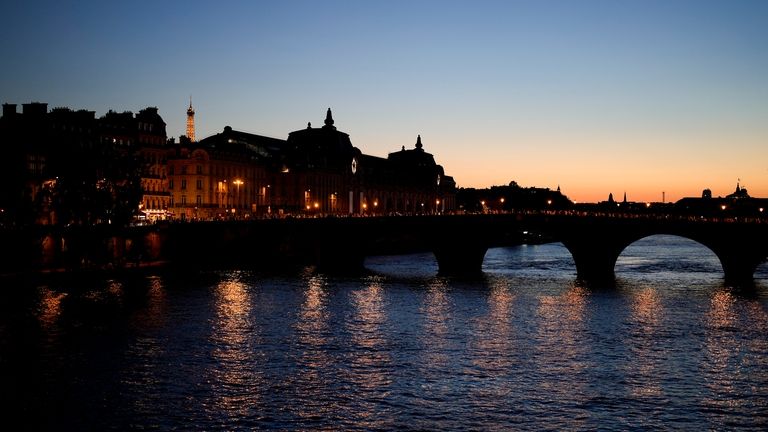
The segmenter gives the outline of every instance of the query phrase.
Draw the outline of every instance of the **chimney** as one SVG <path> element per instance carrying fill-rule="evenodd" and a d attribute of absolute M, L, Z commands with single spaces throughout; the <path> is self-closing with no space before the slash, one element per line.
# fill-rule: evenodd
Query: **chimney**
<path fill-rule="evenodd" d="M 4 103 L 3 106 L 3 117 L 9 117 L 13 116 L 17 113 L 16 109 L 17 105 L 16 104 L 12 104 Z"/>

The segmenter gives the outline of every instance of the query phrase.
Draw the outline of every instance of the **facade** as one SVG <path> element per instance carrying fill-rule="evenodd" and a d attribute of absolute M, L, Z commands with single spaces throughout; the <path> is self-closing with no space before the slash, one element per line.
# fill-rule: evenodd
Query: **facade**
<path fill-rule="evenodd" d="M 322 127 L 294 131 L 284 140 L 224 128 L 222 132 L 198 141 L 194 141 L 194 111 L 191 102 L 187 112 L 187 136 L 180 137 L 179 143 L 167 139 L 165 123 L 155 107 L 148 107 L 136 113 L 110 111 L 97 120 L 93 111 L 56 108 L 48 112 L 47 103 L 24 104 L 22 113 L 17 112 L 16 105 L 4 104 L 0 125 L 0 139 L 6 152 L 1 171 L 6 187 L 0 197 L 0 213 L 5 220 L 13 213 L 21 219 L 38 223 L 91 224 L 130 220 L 206 220 L 260 217 L 340 215 L 434 214 L 455 210 L 455 183 L 425 150 L 419 135 L 414 147 L 393 152 L 385 158 L 365 154 L 353 145 L 348 134 L 337 130 L 330 108 Z M 81 214 L 65 214 L 59 211 L 77 209 Z"/>
<path fill-rule="evenodd" d="M 157 107 L 149 107 L 139 111 L 136 115 L 129 111 L 119 113 L 110 111 L 99 119 L 100 127 L 100 137 L 104 145 L 114 144 L 123 153 L 123 157 L 135 158 L 138 166 L 141 189 L 141 196 L 138 207 L 138 218 L 153 221 L 167 219 L 167 210 L 170 203 L 170 195 L 167 188 L 166 169 L 166 159 L 169 149 L 165 122 L 159 114 Z"/>
<path fill-rule="evenodd" d="M 99 138 L 99 126 L 93 111 L 80 110 L 76 111 L 65 108 L 54 108 L 49 112 L 47 103 L 34 102 L 22 105 L 22 111 L 18 113 L 16 104 L 3 104 L 3 116 L 0 120 L 0 140 L 4 153 L 0 166 L 0 178 L 4 184 L 0 196 L 0 208 L 4 224 L 29 223 L 49 224 L 59 222 L 59 217 L 70 218 L 56 212 L 53 193 L 57 188 L 62 189 L 64 178 L 72 179 L 71 184 L 80 184 L 101 177 L 96 161 L 100 159 L 102 151 Z M 71 196 L 79 196 L 71 188 Z M 80 206 L 84 208 L 86 204 L 81 202 Z"/>
<path fill-rule="evenodd" d="M 442 167 L 436 164 L 432 155 L 425 152 L 419 136 L 414 149 L 391 153 L 385 158 L 366 155 L 352 145 L 348 134 L 338 131 L 329 107 L 323 127 L 317 128 L 309 127 L 289 134 L 283 170 L 289 174 L 283 182 L 278 182 L 277 200 L 287 211 L 326 214 L 354 214 L 437 213 L 455 209 L 455 183 L 452 177 L 446 176 Z"/>
<path fill-rule="evenodd" d="M 223 132 L 197 142 L 188 142 L 178 147 L 168 160 L 169 190 L 172 196 L 171 210 L 175 219 L 201 219 L 238 218 L 295 215 L 311 216 L 324 215 L 362 215 L 408 213 L 437 213 L 453 210 L 455 206 L 455 183 L 424 149 L 419 136 L 414 149 L 392 153 L 386 158 L 366 155 L 352 145 L 349 135 L 336 129 L 330 108 L 323 126 L 291 132 L 286 141 L 237 131 L 227 126 Z"/>
<path fill-rule="evenodd" d="M 141 164 L 141 183 L 142 197 L 139 206 L 139 216 L 151 221 L 164 220 L 169 216 L 168 211 L 171 197 L 167 186 L 167 155 L 170 151 L 166 131 L 166 124 L 158 113 L 158 108 L 150 107 L 140 111 L 136 116 L 136 120 L 139 132 L 138 139 L 137 155 Z"/>
<path fill-rule="evenodd" d="M 282 140 L 236 131 L 227 125 L 222 132 L 197 142 L 187 142 L 172 149 L 167 158 L 168 187 L 171 197 L 169 207 L 175 219 L 188 220 L 206 220 L 228 218 L 242 218 L 271 213 L 270 205 L 271 175 L 276 169 L 275 165 L 285 142 Z"/>
<path fill-rule="evenodd" d="M 2 165 L 3 179 L 7 187 L 0 199 L 0 204 L 6 219 L 46 224 L 79 224 L 110 223 L 131 219 L 138 210 L 152 209 L 158 218 L 168 204 L 169 196 L 163 183 L 167 140 L 165 124 L 155 107 L 143 109 L 135 116 L 130 112 L 109 112 L 97 119 L 93 111 L 58 108 L 48 109 L 47 104 L 34 102 L 22 105 L 22 113 L 18 112 L 15 104 L 3 104 L 3 116 L 0 120 L 0 140 L 7 153 Z"/>

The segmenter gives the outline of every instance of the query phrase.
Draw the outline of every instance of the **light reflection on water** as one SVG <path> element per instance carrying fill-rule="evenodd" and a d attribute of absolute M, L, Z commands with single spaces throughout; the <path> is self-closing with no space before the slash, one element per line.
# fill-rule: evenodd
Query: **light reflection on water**
<path fill-rule="evenodd" d="M 628 368 L 625 372 L 628 376 L 628 383 L 630 395 L 640 400 L 654 399 L 663 397 L 664 393 L 657 371 L 663 359 L 658 356 L 658 350 L 654 345 L 655 337 L 664 326 L 664 305 L 656 288 L 652 287 L 645 287 L 629 294 L 630 307 L 629 326 L 633 327 L 634 333 L 632 355 L 635 361 L 627 364 Z"/>
<path fill-rule="evenodd" d="M 188 279 L 168 274 L 139 279 L 36 286 L 26 295 L 2 297 L 0 381 L 18 397 L 4 399 L 5 405 L 44 429 L 358 430 L 395 429 L 553 430 L 702 429 L 758 428 L 768 422 L 768 285 L 761 278 L 752 292 L 724 287 L 721 269 L 706 248 L 664 237 L 646 239 L 628 248 L 617 263 L 617 287 L 604 289 L 577 284 L 572 258 L 561 244 L 489 250 L 482 278 L 466 280 L 438 277 L 432 255 L 368 259 L 369 274 L 356 277 L 335 277 L 307 271 L 297 275 L 263 275 L 246 272 L 212 272 Z M 18 374 L 22 364 L 44 372 Z"/>
<path fill-rule="evenodd" d="M 214 316 L 211 323 L 212 330 L 209 343 L 212 348 L 212 368 L 207 379 L 211 389 L 212 402 L 206 408 L 212 412 L 212 416 L 222 413 L 233 418 L 247 416 L 251 408 L 259 403 L 259 396 L 263 382 L 259 366 L 261 354 L 256 348 L 261 343 L 258 329 L 254 328 L 251 319 L 253 303 L 249 291 L 250 287 L 238 279 L 239 274 L 235 273 L 217 284 L 214 289 Z"/>
<path fill-rule="evenodd" d="M 538 298 L 537 316 L 538 330 L 535 336 L 535 355 L 534 366 L 537 370 L 537 402 L 545 406 L 550 400 L 585 399 L 588 393 L 584 386 L 588 384 L 588 380 L 583 377 L 590 366 L 587 354 L 587 345 L 583 343 L 586 336 L 585 314 L 586 294 L 584 288 L 573 286 L 558 295 L 545 295 Z M 567 414 L 574 420 L 556 426 L 571 428 L 579 428 L 587 426 L 580 421 L 584 418 L 575 411 Z M 558 421 L 563 421 L 558 414 Z"/>

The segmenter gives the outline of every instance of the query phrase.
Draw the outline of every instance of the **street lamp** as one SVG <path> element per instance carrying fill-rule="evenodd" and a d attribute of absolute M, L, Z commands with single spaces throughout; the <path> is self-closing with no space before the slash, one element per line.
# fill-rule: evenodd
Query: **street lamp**
<path fill-rule="evenodd" d="M 244 182 L 240 179 L 236 179 L 232 181 L 237 187 L 236 207 L 240 207 L 240 187 Z"/>

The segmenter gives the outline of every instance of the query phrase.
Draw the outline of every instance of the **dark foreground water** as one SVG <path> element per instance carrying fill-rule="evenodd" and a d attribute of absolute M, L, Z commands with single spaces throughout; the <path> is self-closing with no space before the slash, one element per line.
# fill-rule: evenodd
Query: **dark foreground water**
<path fill-rule="evenodd" d="M 676 238 L 657 236 L 630 246 L 617 263 L 617 287 L 585 287 L 574 282 L 575 268 L 567 251 L 559 244 L 489 250 L 483 279 L 459 280 L 436 277 L 436 265 L 431 255 L 368 259 L 369 276 L 339 278 L 306 271 L 292 276 L 268 276 L 251 272 L 216 272 L 145 276 L 121 280 L 64 280 L 41 284 L 6 282 L 0 293 L 0 389 L 3 426 L 18 421 L 27 429 L 77 430 L 134 429 L 189 430 L 378 430 L 548 430 L 628 430 L 657 429 L 710 430 L 765 429 L 768 424 L 768 267 L 762 265 L 754 290 L 735 290 L 723 285 L 719 262 L 706 248 Z"/>

